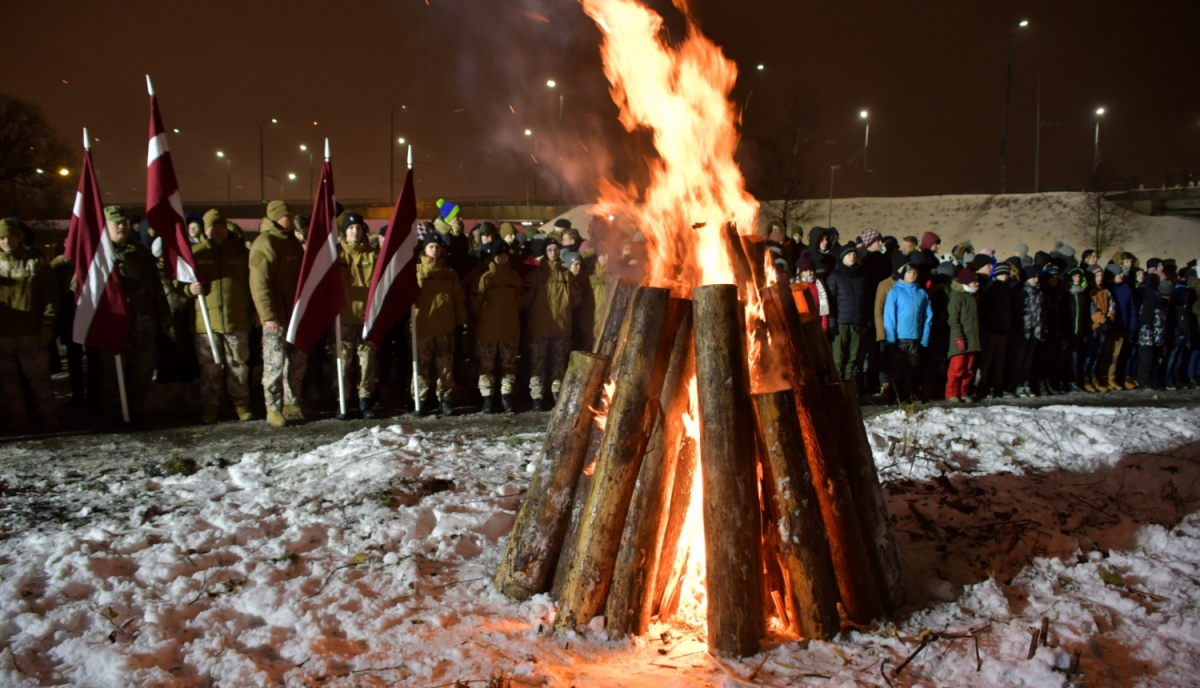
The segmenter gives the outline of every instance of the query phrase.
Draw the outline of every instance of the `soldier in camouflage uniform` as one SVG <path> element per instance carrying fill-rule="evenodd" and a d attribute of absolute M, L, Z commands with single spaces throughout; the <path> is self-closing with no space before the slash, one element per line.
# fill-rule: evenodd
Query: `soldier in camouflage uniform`
<path fill-rule="evenodd" d="M 292 229 L 294 216 L 285 202 L 277 200 L 268 203 L 267 214 L 260 226 L 260 233 L 251 246 L 249 264 L 251 294 L 259 318 L 263 325 L 263 384 L 268 423 L 274 427 L 284 427 L 289 421 L 296 422 L 305 420 L 300 403 L 300 393 L 307 362 L 307 356 L 285 340 L 285 331 L 291 318 L 304 250 Z"/>
<path fill-rule="evenodd" d="M 478 281 L 470 287 L 470 298 L 473 309 L 477 315 L 476 342 L 476 357 L 480 364 L 478 387 L 483 400 L 482 413 L 493 413 L 497 363 L 501 377 L 500 387 L 501 405 L 505 413 L 513 412 L 511 397 L 516 381 L 517 365 L 517 348 L 520 342 L 520 324 L 519 319 L 522 294 L 522 280 L 512 267 L 508 243 L 496 240 L 488 244 L 484 255 L 489 265 Z"/>
<path fill-rule="evenodd" d="M 192 250 L 201 281 L 188 285 L 189 294 L 198 299 L 203 298 L 208 308 L 213 336 L 221 355 L 220 360 L 215 359 L 207 335 L 202 311 L 197 304 L 194 318 L 195 346 L 200 366 L 200 389 L 203 423 L 213 423 L 217 420 L 222 381 L 241 421 L 252 420 L 249 384 L 249 338 L 253 315 L 253 306 L 249 286 L 249 251 L 244 244 L 230 235 L 226 221 L 216 208 L 205 213 L 202 220 L 203 230 Z"/>
<path fill-rule="evenodd" d="M 555 404 L 566 367 L 570 346 L 572 327 L 572 311 L 580 302 L 579 284 L 575 276 L 559 261 L 560 245 L 555 238 L 546 238 L 545 253 L 539 265 L 524 278 L 524 301 L 529 310 L 530 362 L 531 366 L 530 389 L 534 411 L 544 410 L 543 398 L 546 376 L 551 380 L 551 393 Z"/>
<path fill-rule="evenodd" d="M 157 262 L 150 249 L 139 243 L 131 241 L 130 225 L 121 207 L 108 205 L 105 209 L 106 231 L 113 247 L 115 267 L 120 276 L 130 327 L 121 352 L 122 369 L 128 405 L 131 415 L 141 410 L 147 397 L 157 363 L 157 349 L 156 338 L 168 330 L 171 316 Z M 119 392 L 115 357 L 104 352 L 103 359 L 105 364 L 104 405 L 109 418 L 113 420 L 120 418 Z"/>
<path fill-rule="evenodd" d="M 466 323 L 467 315 L 464 292 L 455 271 L 443 262 L 444 245 L 436 232 L 423 238 L 423 254 L 417 272 L 420 291 L 416 307 L 416 326 L 418 353 L 418 373 L 416 393 L 422 400 L 422 408 L 426 407 L 425 399 L 428 394 L 430 377 L 437 376 L 436 390 L 443 416 L 453 415 L 452 396 L 453 390 L 454 336 L 457 329 Z"/>
<path fill-rule="evenodd" d="M 24 395 L 18 383 L 18 367 L 32 386 L 40 420 L 45 429 L 57 429 L 58 423 L 48 366 L 47 346 L 54 337 L 54 326 L 57 295 L 57 285 L 52 268 L 40 253 L 23 245 L 23 231 L 19 223 L 0 219 L 0 393 L 5 425 L 10 429 L 20 429 L 25 421 Z"/>
<path fill-rule="evenodd" d="M 363 328 L 367 298 L 379 248 L 371 244 L 368 238 L 368 229 L 361 215 L 350 212 L 343 217 L 344 237 L 339 244 L 338 258 L 346 300 L 341 315 L 341 350 L 339 354 L 342 361 L 347 394 L 356 383 L 359 409 L 364 419 L 374 418 L 373 401 L 377 379 L 376 355 L 375 348 L 363 340 Z"/>

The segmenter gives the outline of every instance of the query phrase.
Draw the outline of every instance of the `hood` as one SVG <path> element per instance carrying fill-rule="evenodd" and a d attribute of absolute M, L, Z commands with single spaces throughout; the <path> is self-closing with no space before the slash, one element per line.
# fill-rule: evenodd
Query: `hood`
<path fill-rule="evenodd" d="M 831 234 L 830 246 L 831 250 L 834 243 L 831 232 L 828 228 L 815 226 L 810 229 L 809 236 L 809 248 L 813 251 L 819 251 L 820 239 L 827 234 Z"/>

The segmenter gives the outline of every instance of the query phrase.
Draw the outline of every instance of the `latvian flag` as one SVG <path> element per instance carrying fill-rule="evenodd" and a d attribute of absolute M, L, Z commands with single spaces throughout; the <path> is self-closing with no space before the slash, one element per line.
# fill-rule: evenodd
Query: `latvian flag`
<path fill-rule="evenodd" d="M 73 341 L 114 355 L 119 354 L 124 345 L 129 327 L 129 317 L 125 307 L 123 289 L 119 273 L 115 271 L 114 251 L 106 230 L 100 192 L 95 177 L 87 130 L 84 129 L 84 162 L 65 246 L 65 255 L 74 267 L 76 288 L 76 308 L 73 326 Z"/>
<path fill-rule="evenodd" d="M 162 239 L 164 270 L 168 279 L 186 283 L 199 282 L 189 242 L 179 191 L 157 102 L 148 74 L 146 78 L 150 101 L 150 121 L 147 166 L 147 217 L 149 224 Z"/>
<path fill-rule="evenodd" d="M 293 311 L 285 339 L 304 353 L 309 353 L 341 313 L 344 303 L 342 280 L 338 263 L 338 240 L 332 170 L 328 139 L 325 145 L 325 161 L 322 169 L 320 183 L 314 203 L 311 224 L 309 229 Z"/>
<path fill-rule="evenodd" d="M 380 253 L 375 265 L 367 301 L 363 334 L 363 339 L 379 349 L 388 332 L 405 312 L 416 302 L 419 291 L 416 269 L 419 258 L 416 253 L 419 237 L 415 227 L 417 215 L 410 148 L 409 155 L 409 168 L 403 189 L 397 200 Z"/>

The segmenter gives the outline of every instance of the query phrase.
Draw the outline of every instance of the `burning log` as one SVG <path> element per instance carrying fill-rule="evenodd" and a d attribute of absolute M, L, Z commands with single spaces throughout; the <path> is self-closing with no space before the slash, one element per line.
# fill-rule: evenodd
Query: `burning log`
<path fill-rule="evenodd" d="M 568 526 L 569 510 L 586 454 L 587 442 L 595 411 L 592 406 L 603 382 L 608 358 L 579 351 L 572 353 L 562 386 L 559 402 L 555 408 L 534 476 L 520 510 L 495 580 L 497 589 L 512 598 L 523 600 L 547 590 L 548 577 L 558 558 Z"/>
<path fill-rule="evenodd" d="M 577 547 L 563 580 L 555 626 L 557 631 L 578 630 L 604 609 L 625 521 L 655 413 L 683 308 L 685 302 L 671 299 L 668 289 L 641 287 L 636 292 L 627 337 L 616 365 L 620 379 L 611 404 L 588 497 L 579 521 Z"/>
<path fill-rule="evenodd" d="M 815 373 L 819 382 L 830 383 L 838 381 L 833 361 L 831 346 L 820 325 L 820 316 L 813 298 L 806 285 L 802 284 L 791 285 L 790 294 L 781 289 L 779 295 L 782 303 L 786 304 L 790 301 L 793 307 L 798 313 L 799 317 L 793 321 L 789 316 L 789 323 L 795 325 L 795 330 L 790 327 L 793 344 L 800 347 L 811 371 Z"/>
<path fill-rule="evenodd" d="M 883 492 L 865 430 L 854 386 L 848 383 L 838 383 L 825 386 L 826 406 L 829 410 L 831 423 L 836 429 L 835 435 L 840 444 L 840 452 L 853 501 L 856 506 L 860 524 L 863 528 L 874 575 L 884 603 L 889 610 L 893 610 L 903 603 L 902 570 Z"/>
<path fill-rule="evenodd" d="M 683 418 L 689 407 L 688 381 L 695 375 L 691 308 L 683 308 L 679 327 L 674 341 L 659 403 L 653 405 L 651 412 L 657 415 L 627 515 L 606 608 L 606 628 L 610 637 L 619 637 L 628 634 L 642 635 L 648 630 L 653 608 L 659 556 L 669 519 L 670 501 L 682 439 L 684 435 Z M 674 507 L 686 510 L 686 503 Z"/>
<path fill-rule="evenodd" d="M 695 332 L 695 351 L 700 419 L 700 450 L 704 496 L 704 528 L 707 560 L 708 640 L 710 651 L 719 656 L 738 657 L 756 654 L 765 628 L 762 594 L 762 554 L 760 537 L 745 535 L 760 533 L 754 417 L 749 401 L 749 383 L 744 346 L 745 324 L 737 298 L 737 287 L 730 285 L 708 285 L 694 289 L 693 318 L 700 325 Z"/>
<path fill-rule="evenodd" d="M 636 285 L 624 279 L 618 279 L 611 291 L 606 307 L 605 324 L 600 336 L 596 341 L 593 353 L 606 356 L 611 358 L 617 348 L 631 306 Z"/>
<path fill-rule="evenodd" d="M 756 235 L 741 235 L 740 240 L 741 245 L 756 287 L 760 289 L 766 285 L 765 258 L 767 250 L 766 241 L 763 237 Z"/>
<path fill-rule="evenodd" d="M 660 620 L 670 619 L 678 609 L 680 587 L 687 565 L 677 568 L 675 564 L 681 546 L 688 547 L 682 539 L 698 467 L 697 444 L 690 434 L 684 433 L 675 449 L 677 453 L 675 474 L 671 490 L 668 517 L 663 536 L 654 591 L 657 598 L 652 614 L 657 614 Z"/>
<path fill-rule="evenodd" d="M 838 588 L 822 515 L 808 465 L 793 392 L 788 390 L 754 397 L 764 441 L 764 482 L 771 488 L 763 494 L 773 502 L 771 512 L 776 521 L 768 527 L 775 529 L 781 564 L 785 570 L 787 586 L 791 593 L 799 627 L 805 638 L 830 638 L 841 630 L 837 608 Z"/>

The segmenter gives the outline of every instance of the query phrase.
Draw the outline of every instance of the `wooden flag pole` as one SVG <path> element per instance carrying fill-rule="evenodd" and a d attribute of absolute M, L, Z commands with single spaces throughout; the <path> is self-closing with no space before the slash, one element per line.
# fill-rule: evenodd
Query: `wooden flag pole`
<path fill-rule="evenodd" d="M 120 402 L 123 420 L 126 424 L 130 423 L 130 415 L 128 405 L 125 381 L 123 369 L 122 358 L 120 354 L 115 354 L 116 373 Z"/>

